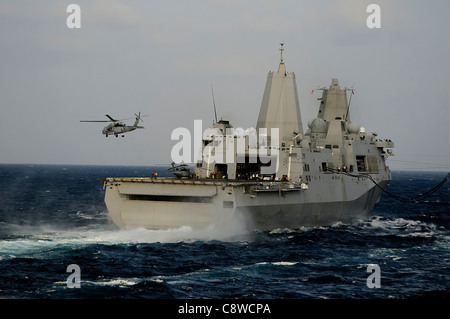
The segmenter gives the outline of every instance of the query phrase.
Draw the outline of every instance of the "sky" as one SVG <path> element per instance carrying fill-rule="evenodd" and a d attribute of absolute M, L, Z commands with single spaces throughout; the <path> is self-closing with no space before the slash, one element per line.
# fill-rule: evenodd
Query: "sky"
<path fill-rule="evenodd" d="M 285 42 L 283 54 L 287 72 L 295 72 L 304 129 L 308 120 L 315 118 L 318 110 L 318 94 L 310 92 L 315 88 L 330 85 L 332 78 L 338 78 L 341 87 L 353 87 L 355 92 L 350 107 L 351 119 L 369 132 L 376 132 L 381 139 L 388 138 L 395 142 L 394 155 L 386 161 L 392 170 L 433 170 L 450 171 L 450 105 L 448 95 L 450 83 L 450 22 L 448 15 L 450 4 L 449 0 L 369 0 L 192 0 L 188 1 L 52 0 L 0 0 L 0 163 L 66 164 L 85 165 L 155 165 L 171 163 L 171 150 L 178 141 L 170 139 L 174 129 L 182 127 L 194 131 L 194 120 L 202 120 L 204 130 L 214 121 L 211 85 L 219 117 L 230 121 L 233 126 L 247 128 L 256 125 L 268 71 L 277 71 L 280 57 L 279 44 Z M 105 113 L 133 124 L 133 113 L 147 114 L 142 124 L 145 128 L 118 138 L 103 136 L 101 132 L 106 123 L 81 123 L 80 120 L 106 120 Z M 81 28 L 68 28 L 66 21 L 70 14 L 66 9 L 70 3 L 79 4 Z M 380 28 L 369 28 L 367 6 L 373 2 L 380 7 Z"/>

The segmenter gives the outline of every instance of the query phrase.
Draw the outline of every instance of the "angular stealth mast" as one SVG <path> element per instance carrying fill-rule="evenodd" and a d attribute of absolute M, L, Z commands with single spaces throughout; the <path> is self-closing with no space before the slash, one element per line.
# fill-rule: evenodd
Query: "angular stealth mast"
<path fill-rule="evenodd" d="M 348 89 L 341 89 L 338 82 L 338 79 L 332 79 L 331 86 L 327 89 L 322 87 L 323 93 L 322 100 L 320 105 L 318 117 L 328 122 L 336 119 L 341 120 L 345 120 L 350 122 L 350 119 L 348 109 L 348 105 L 346 91 Z"/>
<path fill-rule="evenodd" d="M 279 128 L 279 145 L 289 145 L 293 138 L 298 134 L 303 134 L 303 130 L 300 110 L 297 89 L 296 85 L 295 74 L 286 72 L 283 56 L 284 44 L 280 42 L 280 52 L 281 54 L 279 67 L 277 72 L 269 72 L 267 78 L 265 89 L 258 118 L 256 129 L 267 128 L 267 133 L 270 137 L 270 128 Z"/>

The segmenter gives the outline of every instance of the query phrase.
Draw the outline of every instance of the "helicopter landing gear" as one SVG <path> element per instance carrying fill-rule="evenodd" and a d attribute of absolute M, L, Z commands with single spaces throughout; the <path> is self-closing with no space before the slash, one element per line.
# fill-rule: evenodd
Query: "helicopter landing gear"
<path fill-rule="evenodd" d="M 123 137 L 126 135 L 122 134 L 122 138 Z"/>

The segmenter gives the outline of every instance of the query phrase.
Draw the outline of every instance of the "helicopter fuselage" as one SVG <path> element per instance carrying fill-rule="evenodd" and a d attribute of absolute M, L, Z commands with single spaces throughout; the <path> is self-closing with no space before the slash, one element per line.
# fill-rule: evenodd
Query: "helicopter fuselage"
<path fill-rule="evenodd" d="M 103 134 L 107 137 L 110 135 L 114 135 L 117 137 L 121 133 L 124 137 L 124 133 L 128 132 L 133 131 L 137 128 L 141 128 L 137 126 L 128 126 L 121 123 L 112 123 L 105 127 L 102 131 Z"/>

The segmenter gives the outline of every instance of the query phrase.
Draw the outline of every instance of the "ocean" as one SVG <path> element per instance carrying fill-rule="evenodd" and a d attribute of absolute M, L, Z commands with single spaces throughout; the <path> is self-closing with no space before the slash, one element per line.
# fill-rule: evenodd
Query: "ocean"
<path fill-rule="evenodd" d="M 142 229 L 120 230 L 110 220 L 104 201 L 103 183 L 98 178 L 117 176 L 151 176 L 151 171 L 157 171 L 159 176 L 165 176 L 165 167 L 134 167 L 47 165 L 11 165 L 1 164 L 0 169 L 0 298 L 17 299 L 188 299 L 264 300 L 277 299 L 380 299 L 450 298 L 450 181 L 429 197 L 420 202 L 402 202 L 384 194 L 374 210 L 371 219 L 353 224 L 338 223 L 329 227 L 290 229 L 277 229 L 270 232 L 205 229 L 196 231 L 185 226 L 179 229 L 156 231 Z M 438 184 L 447 172 L 394 171 L 388 191 L 399 196 L 410 197 L 422 193 Z"/>

